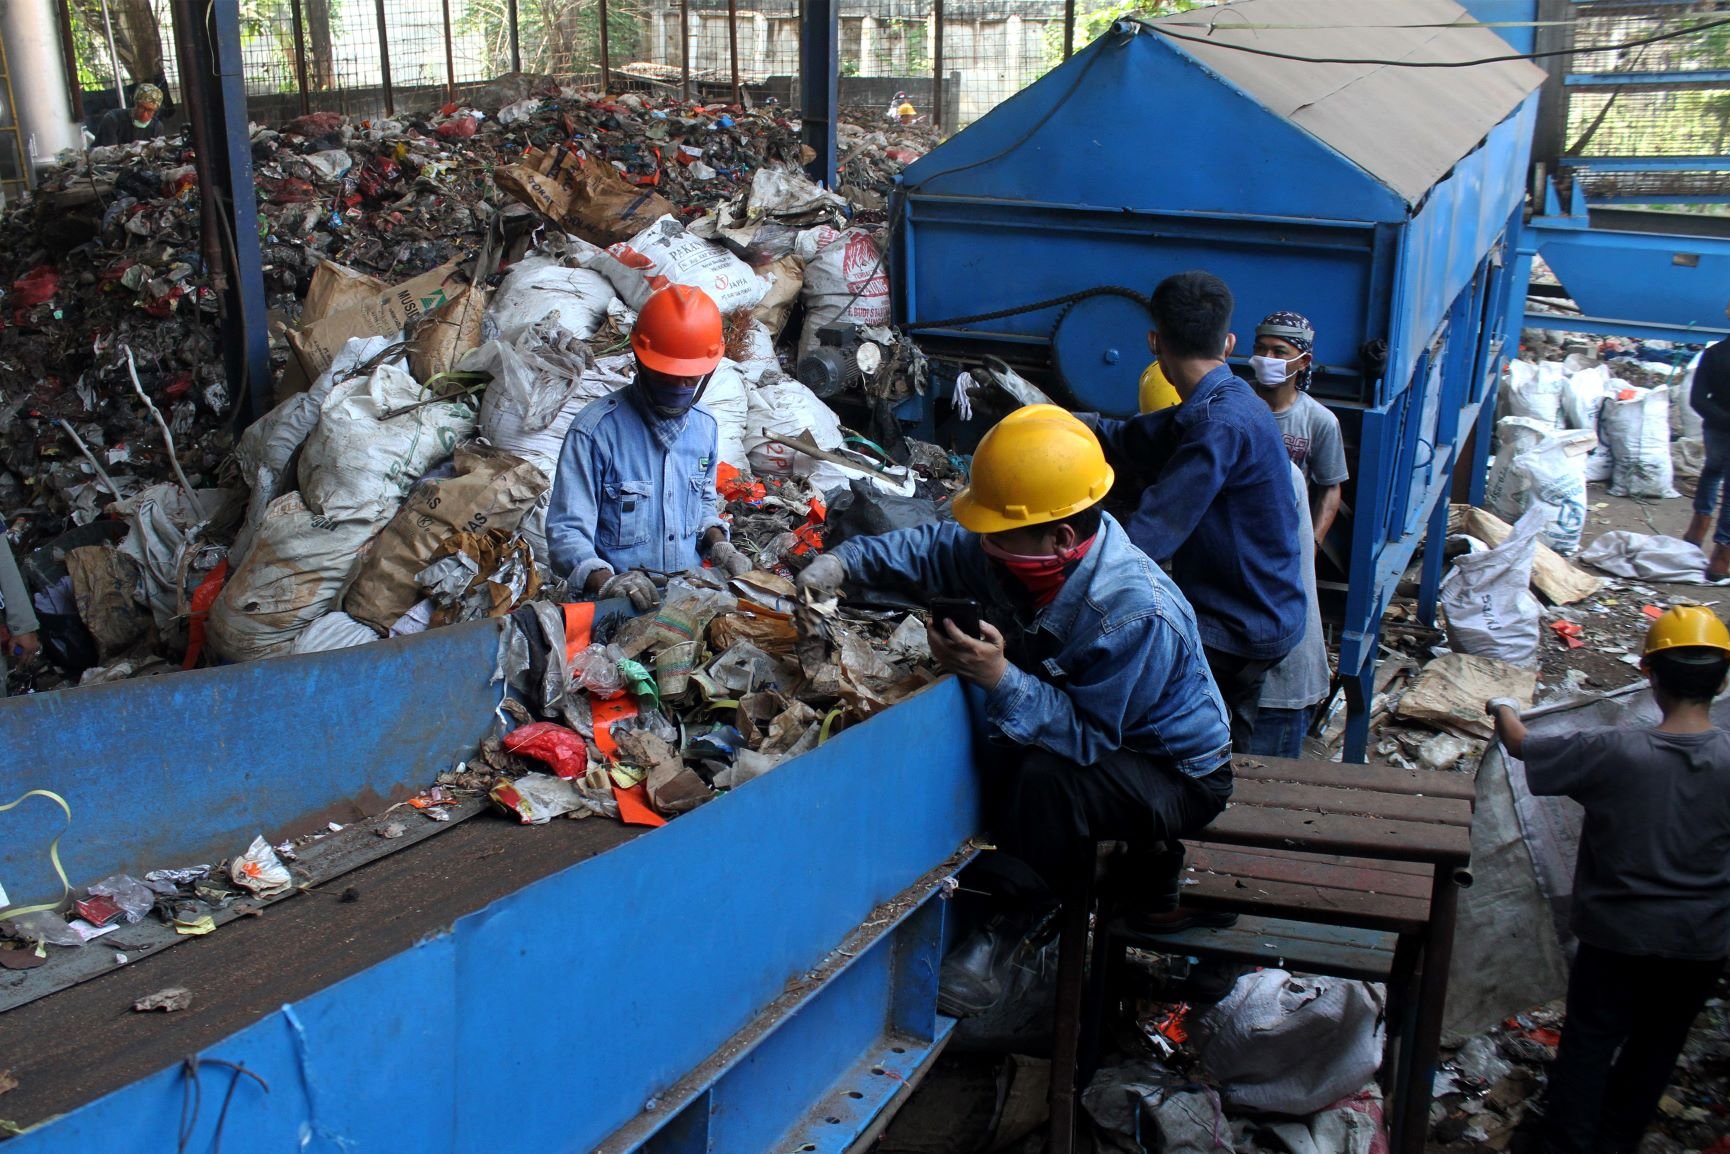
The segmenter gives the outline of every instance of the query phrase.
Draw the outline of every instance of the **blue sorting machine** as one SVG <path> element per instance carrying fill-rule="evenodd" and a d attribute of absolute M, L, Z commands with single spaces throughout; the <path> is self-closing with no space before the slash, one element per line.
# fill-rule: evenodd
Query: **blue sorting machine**
<path fill-rule="evenodd" d="M 179 944 L 115 961 L 141 927 L 124 928 L 68 954 L 96 960 L 101 973 L 32 1001 L 24 985 L 48 970 L 1 971 L 0 1054 L 18 1084 L 0 1104 L 7 1154 L 192 1150 L 700 1152 L 843 1151 L 870 1137 L 901 1102 L 955 1025 L 935 1010 L 948 887 L 978 825 L 973 737 L 958 682 L 948 677 L 898 706 L 659 829 L 632 831 L 604 818 L 525 827 L 482 812 L 342 876 Z M 350 649 L 0 701 L 6 802 L 28 789 L 52 789 L 72 811 L 37 796 L 0 815 L 0 878 L 14 903 L 55 900 L 62 891 L 48 854 L 54 841 L 72 882 L 234 857 L 260 832 L 273 840 L 360 819 L 420 791 L 492 731 L 503 690 L 493 679 L 501 623 L 488 620 Z M 133 999 L 173 985 L 192 990 L 192 1007 L 170 1015 L 131 1012 Z"/>
<path fill-rule="evenodd" d="M 1381 618 L 1423 540 L 1444 536 L 1450 496 L 1480 498 L 1501 366 L 1516 349 L 1524 286 L 1511 278 L 1541 71 L 1526 61 L 1467 62 L 1509 55 L 1508 45 L 1451 0 L 1332 0 L 1327 23 L 1354 31 L 1317 28 L 1308 0 L 1246 0 L 1148 22 L 1127 20 L 903 172 L 891 212 L 896 322 L 912 327 L 931 356 L 957 364 L 997 355 L 1046 381 L 1073 408 L 1133 414 L 1147 356 L 1145 295 L 1166 274 L 1204 267 L 1233 286 L 1241 372 L 1257 319 L 1280 308 L 1307 314 L 1317 330 L 1315 394 L 1341 418 L 1353 475 L 1323 571 L 1324 607 L 1339 628 L 1340 673 L 1349 706 L 1346 758 L 1364 759 Z M 1420 588 L 1424 611 L 1432 616 L 1442 563 L 1440 548 L 1427 551 Z M 1397 68 L 1386 61 L 1424 62 L 1458 67 Z"/>

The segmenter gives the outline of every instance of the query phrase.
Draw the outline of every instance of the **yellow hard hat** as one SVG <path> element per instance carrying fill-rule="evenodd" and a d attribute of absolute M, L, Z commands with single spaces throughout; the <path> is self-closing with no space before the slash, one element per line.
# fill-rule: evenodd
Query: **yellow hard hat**
<path fill-rule="evenodd" d="M 1716 613 L 1706 606 L 1696 605 L 1678 605 L 1667 610 L 1657 618 L 1649 628 L 1643 652 L 1644 656 L 1674 648 L 1712 648 L 1730 656 L 1730 631 Z"/>
<path fill-rule="evenodd" d="M 1180 404 L 1181 398 L 1156 361 L 1148 366 L 1141 376 L 1139 388 L 1139 413 L 1151 413 Z"/>
<path fill-rule="evenodd" d="M 1103 500 L 1115 476 L 1094 433 L 1067 411 L 1055 405 L 1033 405 L 1013 411 L 983 436 L 974 455 L 969 486 L 955 496 L 952 506 L 956 520 L 967 530 L 983 534 L 1022 528 L 1058 520 Z"/>
<path fill-rule="evenodd" d="M 904 102 L 898 106 L 897 112 L 899 116 L 912 116 L 916 114 L 916 108 L 909 102 Z"/>

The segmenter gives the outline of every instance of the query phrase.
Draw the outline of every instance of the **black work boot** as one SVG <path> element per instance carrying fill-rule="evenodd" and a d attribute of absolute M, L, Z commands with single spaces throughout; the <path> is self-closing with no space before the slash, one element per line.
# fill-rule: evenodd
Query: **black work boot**
<path fill-rule="evenodd" d="M 997 913 L 987 920 L 945 958 L 940 972 L 939 1011 L 953 1017 L 962 1018 L 987 1013 L 1002 999 L 1007 989 L 1011 956 L 1023 937 L 1026 927 L 1025 919 Z"/>

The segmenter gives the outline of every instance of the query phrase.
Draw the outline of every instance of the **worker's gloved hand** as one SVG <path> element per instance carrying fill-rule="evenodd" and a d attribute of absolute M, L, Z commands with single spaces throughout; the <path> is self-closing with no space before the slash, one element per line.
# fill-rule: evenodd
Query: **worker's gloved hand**
<path fill-rule="evenodd" d="M 1094 412 L 1075 412 L 1074 415 L 1078 421 L 1091 430 L 1097 433 L 1099 417 L 1099 414 Z"/>
<path fill-rule="evenodd" d="M 828 600 L 837 597 L 846 575 L 845 567 L 839 559 L 831 554 L 822 554 L 797 575 L 796 587 L 801 594 L 809 592 L 808 600 Z"/>
<path fill-rule="evenodd" d="M 752 562 L 746 557 L 729 541 L 721 540 L 712 544 L 709 548 L 707 556 L 713 567 L 723 572 L 729 577 L 737 577 L 751 571 L 753 567 Z"/>
<path fill-rule="evenodd" d="M 613 575 L 600 587 L 599 594 L 600 599 L 615 598 L 626 598 L 638 612 L 647 612 L 659 603 L 659 593 L 650 577 L 641 571 L 631 570 Z"/>
<path fill-rule="evenodd" d="M 1486 713 L 1493 717 L 1499 707 L 1505 706 L 1512 710 L 1517 717 L 1522 711 L 1522 703 L 1510 697 L 1495 697 L 1486 702 Z"/>

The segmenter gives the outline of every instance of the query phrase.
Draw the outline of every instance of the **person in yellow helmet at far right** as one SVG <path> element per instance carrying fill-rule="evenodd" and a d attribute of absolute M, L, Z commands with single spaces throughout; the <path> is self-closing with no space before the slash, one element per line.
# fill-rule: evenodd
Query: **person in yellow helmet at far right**
<path fill-rule="evenodd" d="M 1204 658 L 1193 611 L 1174 583 L 1130 542 L 1123 527 L 1100 508 L 1115 476 L 1094 433 L 1061 407 L 1038 405 L 1017 409 L 984 435 L 973 458 L 970 484 L 953 499 L 954 520 L 849 540 L 811 563 L 797 578 L 802 598 L 825 600 L 847 582 L 904 593 L 933 608 L 928 640 L 936 660 L 968 684 L 970 702 L 994 741 L 983 768 L 984 811 L 997 851 L 983 856 L 967 889 L 989 892 L 989 918 L 950 955 L 941 973 L 940 1006 L 955 1017 L 987 1013 L 1013 995 L 1013 961 L 1092 859 L 1096 840 L 1129 842 L 1136 887 L 1119 912 L 1156 930 L 1224 922 L 1177 906 L 1184 838 L 1221 813 L 1232 790 L 1229 717 Z"/>
<path fill-rule="evenodd" d="M 1544 1150 L 1557 1154 L 1634 1150 L 1658 1106 L 1692 1023 L 1712 994 L 1730 952 L 1730 734 L 1714 726 L 1710 709 L 1730 673 L 1730 631 L 1710 608 L 1689 604 L 1667 610 L 1650 626 L 1642 661 L 1661 720 L 1655 725 L 1622 724 L 1590 729 L 1557 725 L 1555 733 L 1529 734 L 1513 700 L 1499 698 L 1487 703 L 1505 749 L 1523 762 L 1532 794 L 1570 796 L 1586 809 L 1573 885 L 1571 924 L 1579 943 L 1568 986 L 1566 1019 L 1544 1109 Z"/>

